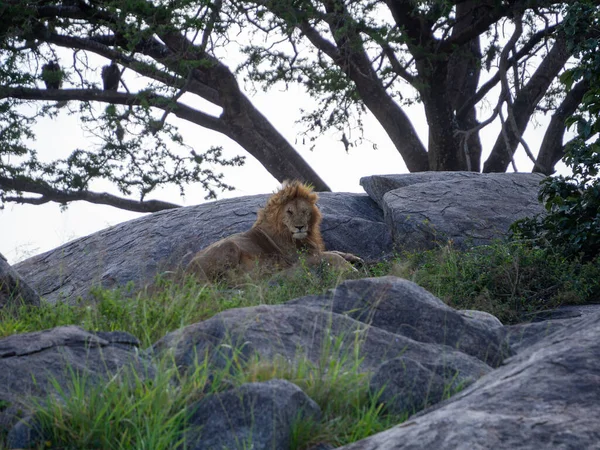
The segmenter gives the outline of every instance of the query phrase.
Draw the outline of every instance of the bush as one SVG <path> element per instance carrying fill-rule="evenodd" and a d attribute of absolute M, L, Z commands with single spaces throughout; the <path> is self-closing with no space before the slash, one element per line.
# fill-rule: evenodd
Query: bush
<path fill-rule="evenodd" d="M 393 274 L 412 280 L 456 309 L 475 309 L 491 313 L 507 324 L 530 320 L 536 313 L 565 304 L 579 304 L 588 302 L 600 295 L 600 265 L 566 257 L 562 253 L 551 248 L 532 248 L 528 242 L 497 242 L 491 245 L 476 247 L 461 251 L 448 246 L 420 253 L 407 253 L 399 256 L 387 270 Z M 377 271 L 384 271 L 383 267 L 378 267 Z"/>

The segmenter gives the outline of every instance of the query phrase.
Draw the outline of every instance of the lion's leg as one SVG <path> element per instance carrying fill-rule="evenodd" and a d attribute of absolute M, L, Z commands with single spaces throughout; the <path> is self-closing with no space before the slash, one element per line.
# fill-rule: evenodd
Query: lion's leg
<path fill-rule="evenodd" d="M 338 251 L 330 250 L 323 253 L 335 254 L 338 255 L 348 262 L 355 264 L 364 264 L 364 260 L 361 258 L 355 255 L 348 253 Z"/>
<path fill-rule="evenodd" d="M 336 270 L 341 271 L 356 271 L 352 264 L 337 252 L 332 252 L 327 251 L 314 255 L 307 259 L 307 263 L 312 266 L 317 266 L 323 263 L 327 263 Z"/>
<path fill-rule="evenodd" d="M 197 253 L 186 268 L 186 272 L 195 275 L 200 281 L 214 281 L 227 274 L 227 272 L 235 269 L 239 266 L 242 252 L 236 243 L 232 241 L 225 240 L 209 247 Z"/>

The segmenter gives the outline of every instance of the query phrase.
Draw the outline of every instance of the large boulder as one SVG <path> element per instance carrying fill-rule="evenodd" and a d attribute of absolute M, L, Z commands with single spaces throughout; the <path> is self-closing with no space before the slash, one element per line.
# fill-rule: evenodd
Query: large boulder
<path fill-rule="evenodd" d="M 35 397 L 42 401 L 50 395 L 56 394 L 53 383 L 57 383 L 64 392 L 69 392 L 74 376 L 85 377 L 90 386 L 109 379 L 121 371 L 135 370 L 141 377 L 152 376 L 153 368 L 148 359 L 138 354 L 139 341 L 130 334 L 122 332 L 87 332 L 76 326 L 65 326 L 43 331 L 14 335 L 0 339 L 0 406 L 0 435 L 9 428 L 21 415 L 25 415 L 31 411 L 30 397 Z"/>
<path fill-rule="evenodd" d="M 578 320 L 534 344 L 506 361 L 504 366 L 491 372 L 463 391 L 446 401 L 420 413 L 396 427 L 342 448 L 346 450 L 439 449 L 475 448 L 526 449 L 536 450 L 541 448 L 586 449 L 598 448 L 600 433 L 598 422 L 600 409 L 600 314 L 596 314 Z"/>
<path fill-rule="evenodd" d="M 14 266 L 47 302 L 54 303 L 60 300 L 73 304 L 79 296 L 87 298 L 91 287 L 99 285 L 106 288 L 121 287 L 132 281 L 139 286 L 150 283 L 159 272 L 175 270 L 185 265 L 197 251 L 226 236 L 249 229 L 255 221 L 257 210 L 266 204 L 267 194 L 218 201 L 200 205 L 159 212 L 129 221 L 73 241 L 48 252 L 32 257 Z M 383 221 L 382 212 L 368 196 L 363 194 L 321 193 L 319 203 L 323 213 L 323 236 L 328 249 L 349 252 L 368 260 L 376 259 L 392 250 L 391 234 Z"/>
<path fill-rule="evenodd" d="M 494 367 L 499 365 L 511 352 L 504 341 L 505 333 L 501 327 L 487 323 L 465 313 L 458 312 L 424 289 L 410 281 L 395 277 L 384 277 L 345 281 L 328 293 L 320 296 L 307 296 L 287 303 L 318 308 L 347 316 L 395 334 L 402 335 L 415 341 L 447 345 L 479 359 Z"/>
<path fill-rule="evenodd" d="M 205 321 L 194 324 L 168 334 L 153 346 L 153 351 L 160 356 L 170 351 L 176 364 L 182 369 L 193 368 L 199 360 L 207 357 L 215 366 L 225 367 L 235 352 L 235 357 L 250 360 L 258 356 L 261 361 L 292 364 L 299 358 L 306 358 L 316 366 L 324 361 L 344 361 L 349 368 L 356 363 L 355 354 L 362 360 L 358 370 L 372 372 L 387 360 L 402 356 L 428 366 L 443 365 L 452 369 L 454 374 L 460 373 L 461 378 L 475 380 L 492 369 L 489 365 L 448 345 L 420 342 L 353 319 L 347 316 L 316 308 L 299 305 L 263 305 L 224 311 Z"/>
<path fill-rule="evenodd" d="M 543 178 L 542 174 L 520 173 L 496 173 L 486 174 L 466 172 L 447 173 L 425 173 L 368 177 L 361 179 L 361 183 L 376 202 L 383 208 L 385 220 L 392 232 L 395 246 L 401 250 L 417 251 L 433 248 L 440 243 L 451 241 L 458 247 L 489 244 L 492 240 L 505 236 L 513 221 L 545 211 L 537 198 L 540 182 Z"/>
<path fill-rule="evenodd" d="M 40 302 L 39 296 L 21 277 L 8 263 L 1 253 L 0 255 L 0 309 L 9 306 L 28 305 L 39 306 Z"/>
<path fill-rule="evenodd" d="M 257 450 L 286 449 L 290 448 L 293 424 L 298 420 L 311 418 L 317 422 L 322 415 L 319 406 L 298 387 L 287 381 L 274 379 L 266 382 L 245 384 L 235 389 L 208 396 L 190 407 L 194 412 L 188 422 L 190 430 L 186 436 L 186 447 L 192 450 L 225 449 L 252 449 Z"/>

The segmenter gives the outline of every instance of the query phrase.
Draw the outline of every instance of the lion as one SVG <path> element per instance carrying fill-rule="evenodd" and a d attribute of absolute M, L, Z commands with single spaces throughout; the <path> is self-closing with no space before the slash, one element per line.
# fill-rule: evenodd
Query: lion
<path fill-rule="evenodd" d="M 193 274 L 201 281 L 218 281 L 233 272 L 250 273 L 257 269 L 273 272 L 296 268 L 301 259 L 309 266 L 316 266 L 326 262 L 337 270 L 355 270 L 351 263 L 363 262 L 360 258 L 351 254 L 335 251 L 326 251 L 320 231 L 322 216 L 316 204 L 318 197 L 311 187 L 299 181 L 284 182 L 281 189 L 269 198 L 264 208 L 260 209 L 255 222 L 250 230 L 229 236 L 210 245 L 196 254 L 186 268 L 186 273 Z"/>

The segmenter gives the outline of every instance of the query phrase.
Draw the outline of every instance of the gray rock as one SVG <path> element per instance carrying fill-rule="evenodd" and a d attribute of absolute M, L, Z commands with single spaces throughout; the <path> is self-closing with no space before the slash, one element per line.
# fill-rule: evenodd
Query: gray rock
<path fill-rule="evenodd" d="M 462 372 L 462 368 L 453 366 L 451 360 L 448 364 L 432 363 L 421 363 L 407 357 L 401 356 L 385 362 L 377 370 L 370 381 L 369 389 L 372 395 L 379 395 L 378 400 L 386 405 L 388 411 L 398 414 L 407 414 L 411 415 L 429 406 L 437 403 L 475 382 L 477 378 Z"/>
<path fill-rule="evenodd" d="M 51 303 L 63 300 L 73 304 L 79 296 L 87 298 L 91 287 L 98 285 L 109 288 L 124 286 L 131 281 L 140 286 L 151 282 L 158 273 L 175 270 L 186 265 L 196 252 L 221 238 L 249 229 L 255 220 L 257 210 L 263 206 L 269 194 L 223 200 L 195 206 L 159 212 L 115 226 L 73 241 L 55 249 L 28 259 L 14 266 L 45 299 Z M 368 260 L 376 258 L 392 250 L 391 235 L 383 220 L 382 212 L 368 196 L 363 194 L 321 193 L 319 203 L 324 215 L 322 227 L 324 240 L 328 249 L 350 252 Z"/>
<path fill-rule="evenodd" d="M 44 441 L 44 433 L 34 415 L 31 415 L 17 422 L 15 426 L 11 429 L 6 438 L 6 447 L 9 449 L 18 449 L 35 448 L 40 442 Z"/>
<path fill-rule="evenodd" d="M 511 325 L 504 328 L 506 335 L 506 341 L 514 352 L 519 353 L 540 341 L 545 339 L 552 335 L 556 332 L 570 326 L 580 319 L 575 319 L 552 320 Z"/>
<path fill-rule="evenodd" d="M 473 310 L 457 310 L 458 313 L 469 320 L 472 324 L 479 324 L 490 329 L 503 327 L 502 322 L 498 318 L 491 314 L 483 311 Z"/>
<path fill-rule="evenodd" d="M 424 289 L 414 283 L 404 279 L 390 276 L 345 281 L 327 294 L 320 296 L 309 296 L 291 301 L 287 305 L 301 305 L 322 308 L 339 314 L 343 314 L 395 334 L 402 335 L 416 341 L 447 345 L 479 359 L 494 367 L 499 365 L 510 353 L 510 349 L 504 342 L 504 333 L 501 327 L 490 327 L 482 322 L 467 318 Z"/>
<path fill-rule="evenodd" d="M 398 426 L 355 443 L 340 448 L 344 450 L 443 449 L 550 449 L 599 449 L 600 429 L 598 422 L 600 411 L 600 313 L 576 321 L 526 349 L 521 353 L 506 361 L 506 365 L 493 371 L 450 399 L 418 414 Z"/>
<path fill-rule="evenodd" d="M 591 304 L 573 305 L 564 305 L 557 308 L 538 312 L 532 315 L 532 321 L 563 320 L 563 319 L 580 318 L 589 315 L 594 315 L 600 312 L 600 304 L 596 303 Z"/>
<path fill-rule="evenodd" d="M 425 364 L 451 364 L 455 367 L 460 367 L 462 372 L 476 378 L 490 371 L 490 367 L 481 361 L 449 346 L 415 341 L 404 336 L 391 333 L 375 326 L 370 326 L 346 316 L 311 307 L 295 305 L 260 306 L 227 310 L 205 321 L 191 325 L 168 334 L 153 346 L 153 350 L 161 356 L 166 351 L 172 352 L 176 364 L 183 368 L 192 367 L 196 364 L 198 356 L 208 355 L 212 362 L 223 368 L 232 356 L 232 349 L 238 349 L 240 358 L 248 359 L 258 354 L 262 361 L 280 360 L 292 364 L 298 358 L 305 356 L 314 364 L 320 364 L 324 360 L 343 361 L 349 367 L 355 362 L 354 352 L 359 342 L 359 357 L 363 358 L 359 371 L 373 371 L 384 361 L 403 355 Z"/>
<path fill-rule="evenodd" d="M 4 257 L 0 257 L 0 309 L 9 306 L 28 305 L 39 306 L 40 302 L 39 296 L 21 277 L 8 263 Z"/>
<path fill-rule="evenodd" d="M 539 183 L 544 177 L 539 174 L 513 173 L 490 174 L 464 173 L 459 172 L 450 174 L 419 174 L 420 181 L 385 192 L 381 201 L 385 219 L 392 232 L 395 246 L 402 250 L 417 251 L 433 248 L 440 243 L 451 241 L 460 248 L 472 245 L 484 245 L 505 235 L 509 227 L 515 220 L 538 213 L 543 213 L 544 209 L 537 199 Z M 386 179 L 389 188 L 390 179 Z"/>
<path fill-rule="evenodd" d="M 119 371 L 133 369 L 137 371 L 141 377 L 153 375 L 153 368 L 148 360 L 138 355 L 138 340 L 124 332 L 106 333 L 91 333 L 74 326 L 66 326 L 43 331 L 9 336 L 0 340 L 0 402 L 7 408 L 0 408 L 0 431 L 7 430 L 19 417 L 31 411 L 31 404 L 27 402 L 32 396 L 42 400 L 55 393 L 52 381 L 56 382 L 68 392 L 73 373 L 86 377 L 91 385 L 106 379 Z"/>
<path fill-rule="evenodd" d="M 378 175 L 367 176 L 360 179 L 360 184 L 368 195 L 382 208 L 384 204 L 383 199 L 384 195 L 388 192 L 399 188 L 423 183 L 458 180 L 477 178 L 481 174 L 473 172 L 439 172 L 434 171 L 430 172 L 423 172 L 400 174 Z"/>
<path fill-rule="evenodd" d="M 320 420 L 321 412 L 319 406 L 298 387 L 287 381 L 274 379 L 266 382 L 244 384 L 239 388 L 207 396 L 191 408 L 195 410 L 188 423 L 193 431 L 187 434 L 186 439 L 187 448 L 194 450 L 248 449 L 259 450 L 286 449 L 290 448 L 292 427 L 295 421 L 301 418 L 312 418 L 316 421 Z"/>

